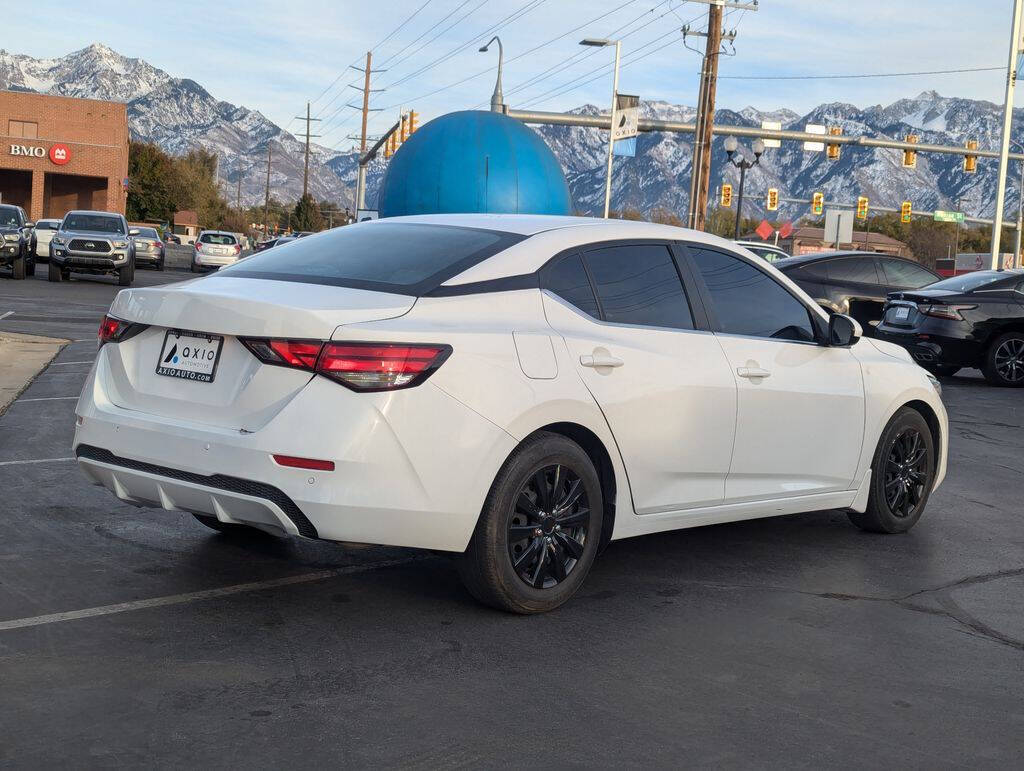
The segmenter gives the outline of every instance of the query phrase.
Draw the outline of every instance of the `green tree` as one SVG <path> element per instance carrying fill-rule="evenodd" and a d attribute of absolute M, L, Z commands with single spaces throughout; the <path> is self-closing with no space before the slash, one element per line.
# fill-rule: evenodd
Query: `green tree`
<path fill-rule="evenodd" d="M 126 216 L 131 221 L 160 220 L 170 223 L 177 208 L 175 174 L 175 160 L 153 143 L 133 142 L 129 145 L 129 182 L 126 209 Z"/>
<path fill-rule="evenodd" d="M 291 221 L 291 227 L 296 231 L 309 231 L 316 232 L 324 229 L 325 223 L 319 207 L 312 195 L 307 193 L 298 200 L 292 214 Z"/>

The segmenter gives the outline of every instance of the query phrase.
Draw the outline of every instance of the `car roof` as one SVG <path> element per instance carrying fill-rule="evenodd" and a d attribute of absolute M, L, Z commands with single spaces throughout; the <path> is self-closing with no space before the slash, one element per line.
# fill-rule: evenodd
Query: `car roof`
<path fill-rule="evenodd" d="M 122 218 L 122 215 L 118 213 L 98 210 L 70 210 L 64 216 L 66 217 L 73 214 L 90 215 L 101 215 L 113 217 Z"/>
<path fill-rule="evenodd" d="M 741 240 L 737 240 L 732 243 L 748 248 L 752 247 L 765 248 L 785 253 L 783 248 L 776 245 L 765 242 Z"/>
<path fill-rule="evenodd" d="M 206 234 L 210 234 L 227 235 L 235 236 L 235 232 L 210 229 L 205 229 L 200 231 L 200 235 Z"/>

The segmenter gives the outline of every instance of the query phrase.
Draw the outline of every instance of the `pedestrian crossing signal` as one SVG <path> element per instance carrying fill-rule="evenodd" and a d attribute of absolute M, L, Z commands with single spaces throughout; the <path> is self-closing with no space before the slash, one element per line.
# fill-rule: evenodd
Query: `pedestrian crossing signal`
<path fill-rule="evenodd" d="M 858 219 L 864 220 L 867 218 L 869 201 L 867 197 L 862 196 L 858 197 L 857 204 L 856 215 Z"/>
<path fill-rule="evenodd" d="M 906 201 L 901 204 L 901 223 L 910 223 L 912 218 L 912 202 Z"/>
<path fill-rule="evenodd" d="M 775 211 L 778 209 L 779 195 L 778 190 L 774 188 L 768 189 L 766 210 Z"/>
<path fill-rule="evenodd" d="M 815 192 L 812 197 L 812 213 L 820 216 L 824 210 L 824 194 L 821 192 Z"/>
<path fill-rule="evenodd" d="M 720 203 L 723 208 L 731 208 L 732 198 L 733 192 L 731 184 L 727 183 L 722 185 Z"/>

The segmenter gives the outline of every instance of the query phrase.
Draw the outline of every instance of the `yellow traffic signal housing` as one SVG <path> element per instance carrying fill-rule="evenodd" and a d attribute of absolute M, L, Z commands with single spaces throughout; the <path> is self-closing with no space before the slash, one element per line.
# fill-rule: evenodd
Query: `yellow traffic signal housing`
<path fill-rule="evenodd" d="M 964 158 L 963 167 L 963 171 L 966 173 L 975 173 L 977 169 L 977 155 L 966 154 Z M 978 150 L 978 141 L 973 139 L 966 142 L 967 151 Z"/>
<path fill-rule="evenodd" d="M 417 113 L 413 110 L 410 110 L 408 114 L 408 134 L 410 135 L 416 131 L 418 127 L 417 125 L 418 117 Z"/>
<path fill-rule="evenodd" d="M 901 206 L 901 223 L 910 223 L 912 218 L 912 202 L 908 201 L 904 201 Z"/>
<path fill-rule="evenodd" d="M 400 118 L 400 130 L 399 128 L 400 140 L 401 142 L 405 142 L 409 136 L 407 114 L 403 113 Z"/>
<path fill-rule="evenodd" d="M 777 189 L 773 188 L 768 190 L 767 197 L 767 210 L 772 211 L 776 211 L 778 208 L 779 194 Z"/>
<path fill-rule="evenodd" d="M 391 133 L 388 137 L 385 143 L 384 150 L 384 158 L 390 158 L 395 153 L 396 149 L 395 134 Z"/>
<path fill-rule="evenodd" d="M 732 189 L 732 184 L 726 183 L 722 185 L 720 202 L 722 207 L 727 208 L 731 208 L 733 190 Z"/>
<path fill-rule="evenodd" d="M 837 161 L 840 159 L 841 151 L 841 145 L 837 144 L 826 144 L 826 156 L 829 161 Z M 828 134 L 832 136 L 838 136 L 842 135 L 842 127 L 838 126 L 830 126 L 828 129 Z"/>
<path fill-rule="evenodd" d="M 819 215 L 823 214 L 824 208 L 824 194 L 821 192 L 815 192 L 812 197 L 812 214 Z"/>
<path fill-rule="evenodd" d="M 917 154 L 915 150 L 904 149 L 903 156 L 902 166 L 906 168 L 916 168 Z M 906 136 L 906 142 L 912 144 L 916 144 L 919 139 L 917 135 L 911 134 Z"/>
<path fill-rule="evenodd" d="M 860 196 L 857 201 L 856 215 L 858 219 L 865 220 L 867 217 L 869 201 L 868 197 Z"/>

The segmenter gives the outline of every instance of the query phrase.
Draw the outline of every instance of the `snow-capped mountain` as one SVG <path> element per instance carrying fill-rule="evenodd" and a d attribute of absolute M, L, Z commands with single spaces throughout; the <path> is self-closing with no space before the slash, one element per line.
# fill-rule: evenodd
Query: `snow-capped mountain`
<path fill-rule="evenodd" d="M 254 203 L 263 199 L 268 143 L 273 152 L 272 195 L 283 200 L 294 200 L 301 193 L 303 143 L 259 112 L 216 99 L 195 81 L 174 77 L 140 59 L 127 58 L 99 43 L 59 58 L 39 59 L 0 50 L 0 89 L 23 90 L 127 102 L 131 134 L 178 154 L 200 145 L 217 153 L 226 194 L 231 198 L 241 175 L 243 202 Z M 784 143 L 782 148 L 770 148 L 747 177 L 748 214 L 759 213 L 767 188 L 778 187 L 782 197 L 806 198 L 819 189 L 830 199 L 849 201 L 866 194 L 874 205 L 893 206 L 910 199 L 917 208 L 955 208 L 960 198 L 963 211 L 990 216 L 994 200 L 996 161 L 980 159 L 976 175 L 963 174 L 961 156 L 918 155 L 917 169 L 902 169 L 898 151 L 844 146 L 839 162 L 829 162 L 822 153 L 805 153 L 797 143 Z M 786 129 L 799 129 L 808 123 L 842 126 L 844 134 L 900 138 L 916 132 L 922 143 L 959 145 L 976 138 L 983 149 L 997 146 L 1001 123 L 1001 107 L 988 102 L 942 96 L 929 90 L 914 98 L 863 108 L 839 102 L 820 105 L 805 116 L 784 108 L 767 111 L 750 108 L 716 111 L 716 124 L 758 126 L 764 120 L 781 122 Z M 644 134 L 639 137 L 636 158 L 616 158 L 613 185 L 613 208 L 686 210 L 691 162 L 692 135 Z M 567 174 L 577 210 L 594 213 L 602 207 L 606 136 L 592 129 L 545 126 L 537 129 L 555 152 Z M 310 189 L 319 198 L 350 203 L 355 180 L 356 154 L 313 145 Z M 694 108 L 651 100 L 642 104 L 643 115 L 656 119 L 693 122 Z M 724 181 L 738 182 L 738 171 L 726 163 L 723 134 L 716 137 L 713 150 L 712 188 Z M 378 158 L 369 170 L 367 200 L 372 204 L 386 163 Z M 1019 193 L 1016 184 L 1008 188 L 1008 207 L 1015 208 Z M 781 208 L 780 216 L 805 214 L 805 209 Z M 586 104 L 575 112 L 597 115 L 599 108 Z M 1015 129 L 1024 116 L 1022 110 L 1015 118 Z"/>

